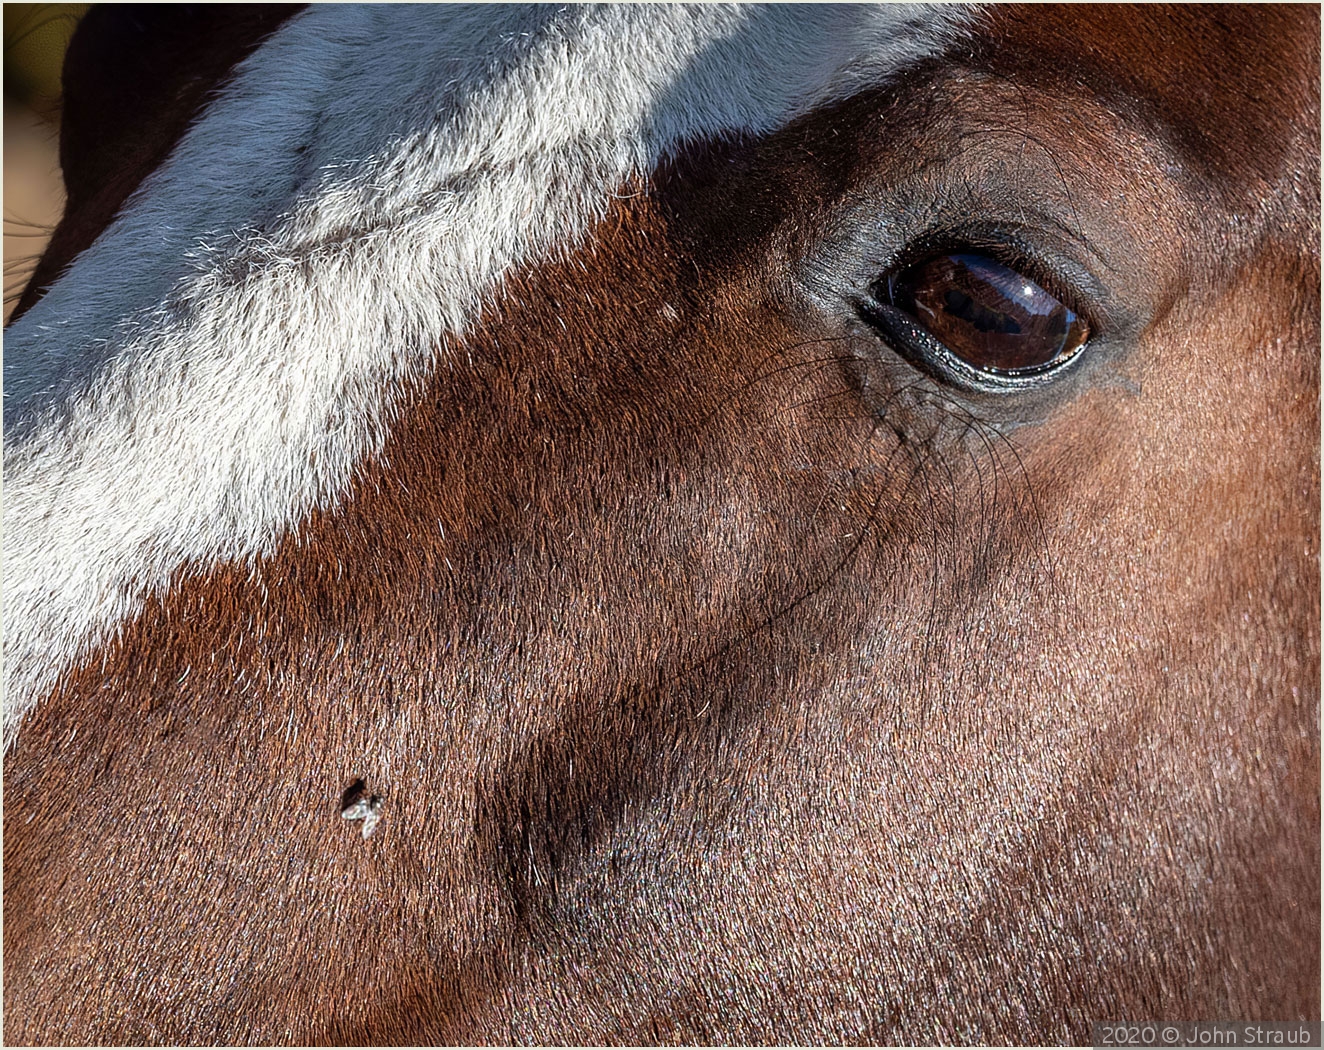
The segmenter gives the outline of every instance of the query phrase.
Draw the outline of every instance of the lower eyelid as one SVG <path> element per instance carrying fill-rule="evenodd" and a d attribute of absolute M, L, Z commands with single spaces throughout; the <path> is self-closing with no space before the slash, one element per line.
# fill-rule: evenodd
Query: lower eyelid
<path fill-rule="evenodd" d="M 1003 396 L 1045 388 L 1074 369 L 1075 364 L 1088 355 L 1078 352 L 1058 363 L 1044 368 L 1013 372 L 1001 372 L 976 368 L 959 358 L 912 317 L 893 307 L 874 300 L 856 302 L 856 312 L 872 334 L 912 367 L 940 383 L 968 393 Z"/>

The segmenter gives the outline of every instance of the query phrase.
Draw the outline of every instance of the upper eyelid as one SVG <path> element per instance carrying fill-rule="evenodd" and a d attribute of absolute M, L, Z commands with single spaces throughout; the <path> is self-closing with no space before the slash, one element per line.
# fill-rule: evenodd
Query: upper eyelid
<path fill-rule="evenodd" d="M 1026 274 L 1088 322 L 1096 338 L 1126 346 L 1152 321 L 1162 283 L 1145 277 L 1150 268 L 1145 246 L 1110 236 L 1108 228 L 1080 229 L 1071 217 L 1057 214 L 1052 202 L 1015 198 L 1007 187 L 995 192 L 986 181 L 982 200 L 971 200 L 968 181 L 955 186 L 919 185 L 904 176 L 895 184 L 860 188 L 819 210 L 811 227 L 819 235 L 805 238 L 804 227 L 791 230 L 775 249 L 795 260 L 786 292 L 818 310 L 832 315 L 844 307 L 852 312 L 869 297 L 872 284 L 900 263 L 940 250 L 994 250 L 1001 263 L 1017 256 Z M 1106 260 L 1126 255 L 1129 262 L 1123 270 L 1111 269 Z"/>

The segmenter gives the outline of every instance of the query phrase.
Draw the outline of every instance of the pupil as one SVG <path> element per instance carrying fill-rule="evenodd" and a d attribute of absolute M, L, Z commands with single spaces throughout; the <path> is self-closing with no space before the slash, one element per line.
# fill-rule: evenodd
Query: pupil
<path fill-rule="evenodd" d="M 958 289 L 952 289 L 945 294 L 945 302 L 949 313 L 970 322 L 981 332 L 996 332 L 1016 334 L 1021 332 L 1021 326 L 1007 314 L 987 309 L 978 304 L 966 293 Z"/>

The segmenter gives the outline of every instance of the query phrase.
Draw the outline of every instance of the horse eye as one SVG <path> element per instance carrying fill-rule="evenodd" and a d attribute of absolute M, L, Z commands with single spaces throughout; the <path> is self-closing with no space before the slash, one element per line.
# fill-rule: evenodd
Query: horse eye
<path fill-rule="evenodd" d="M 1028 277 L 983 255 L 957 253 L 938 255 L 887 275 L 874 289 L 875 295 L 916 322 L 956 357 L 975 369 L 991 374 L 1027 375 L 1047 370 L 1073 358 L 1091 334 L 1085 320 Z"/>

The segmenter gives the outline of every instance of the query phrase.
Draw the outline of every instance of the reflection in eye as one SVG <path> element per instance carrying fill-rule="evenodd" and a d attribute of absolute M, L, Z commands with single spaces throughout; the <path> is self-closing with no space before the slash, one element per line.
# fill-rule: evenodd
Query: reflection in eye
<path fill-rule="evenodd" d="M 888 276 L 877 291 L 884 293 L 886 303 L 911 316 L 958 358 L 983 371 L 1015 373 L 1035 371 L 1061 363 L 1074 356 L 1089 336 L 1089 324 L 1031 279 L 983 255 L 956 253 L 936 256 Z"/>

